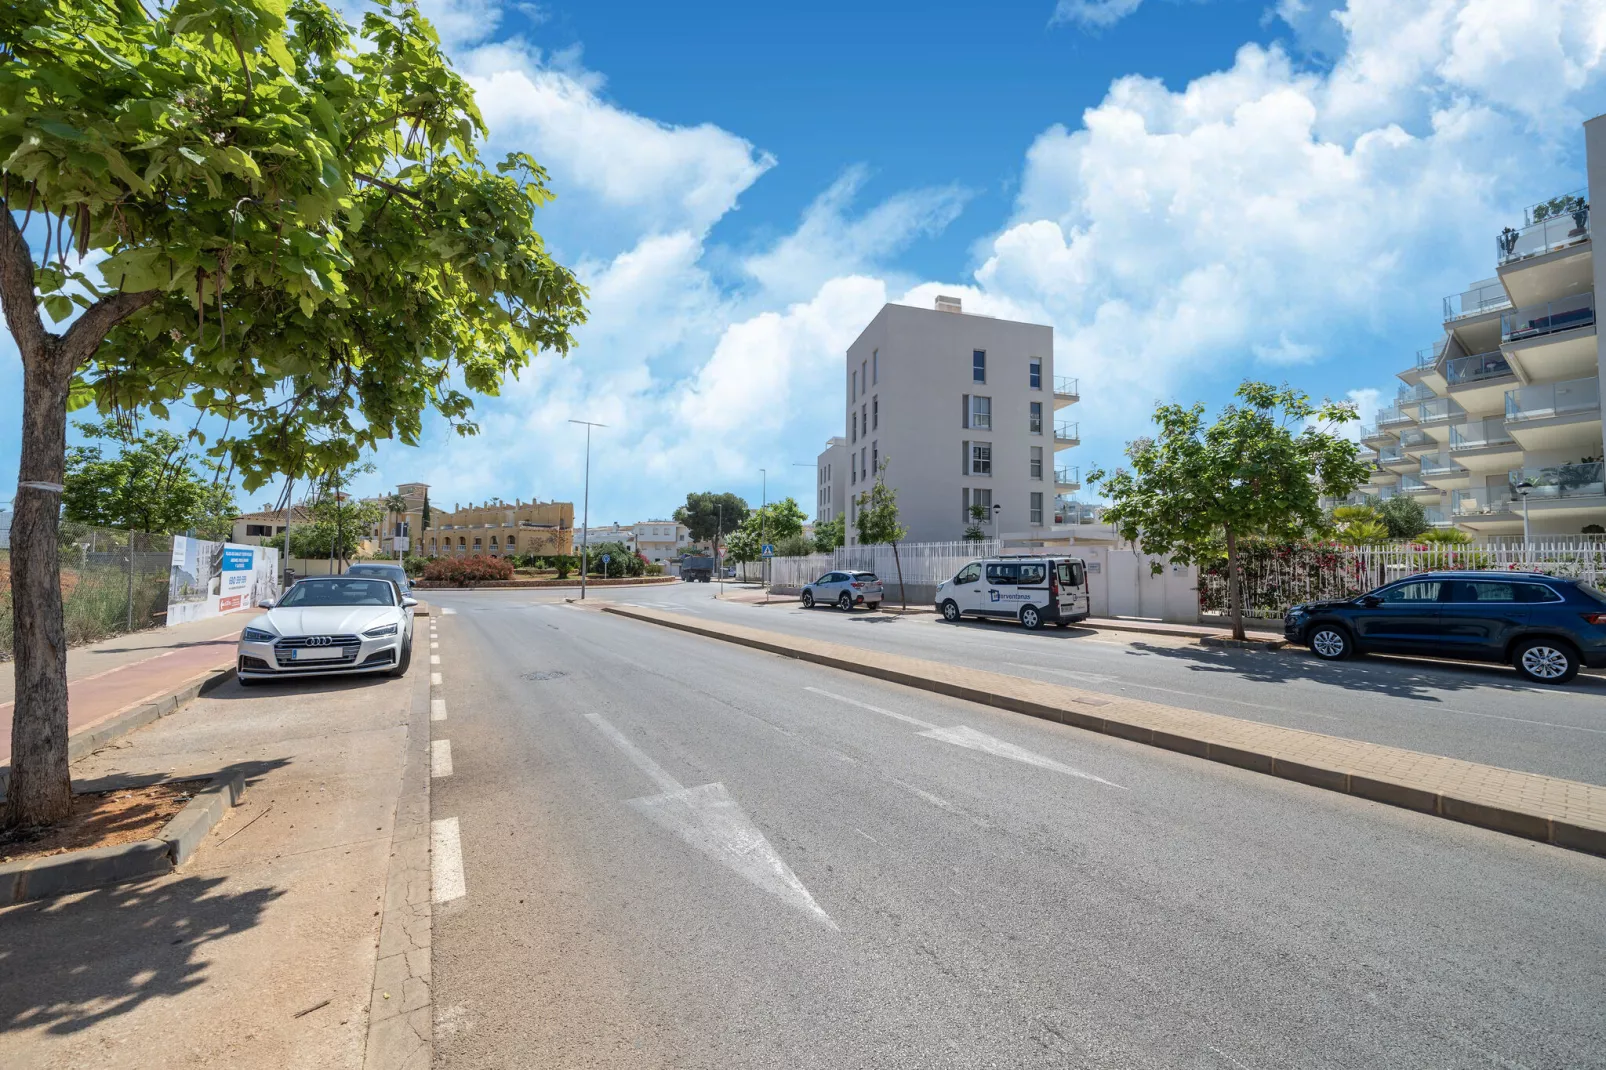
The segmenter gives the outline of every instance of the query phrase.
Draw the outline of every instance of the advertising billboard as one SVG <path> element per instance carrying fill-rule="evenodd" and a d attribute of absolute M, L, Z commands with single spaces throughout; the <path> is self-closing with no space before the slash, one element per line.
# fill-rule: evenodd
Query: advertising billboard
<path fill-rule="evenodd" d="M 253 607 L 263 601 L 276 599 L 279 593 L 278 552 L 270 548 L 204 541 L 176 535 L 173 541 L 166 624 L 172 625 Z"/>

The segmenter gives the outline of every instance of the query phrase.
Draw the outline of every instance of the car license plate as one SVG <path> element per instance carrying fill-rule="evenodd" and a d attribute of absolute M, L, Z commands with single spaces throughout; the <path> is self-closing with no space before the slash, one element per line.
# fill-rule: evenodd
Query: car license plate
<path fill-rule="evenodd" d="M 291 661 L 310 661 L 335 660 L 343 657 L 343 648 L 339 646 L 332 646 L 328 647 L 304 648 L 291 649 Z"/>

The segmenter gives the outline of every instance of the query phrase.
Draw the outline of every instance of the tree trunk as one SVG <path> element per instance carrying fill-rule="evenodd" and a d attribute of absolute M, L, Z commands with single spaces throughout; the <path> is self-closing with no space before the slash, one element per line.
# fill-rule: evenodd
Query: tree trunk
<path fill-rule="evenodd" d="M 1226 543 L 1228 559 L 1229 610 L 1232 626 L 1232 638 L 1243 641 L 1246 637 L 1243 622 L 1243 613 L 1239 567 L 1236 538 L 1230 527 L 1226 532 Z"/>
<path fill-rule="evenodd" d="M 892 545 L 894 550 L 895 563 L 897 570 L 900 589 L 900 598 L 903 610 L 907 612 L 907 607 L 906 592 L 901 570 L 901 561 L 898 550 L 898 544 L 895 540 Z"/>
<path fill-rule="evenodd" d="M 72 809 L 68 754 L 68 702 L 64 624 L 58 540 L 60 493 L 21 485 L 31 483 L 60 484 L 64 479 L 66 405 L 72 367 L 60 358 L 58 339 L 47 338 L 34 354 L 23 353 L 24 391 L 19 483 L 11 529 L 11 573 L 15 688 L 9 777 L 4 823 L 8 827 L 50 824 L 66 819 Z"/>

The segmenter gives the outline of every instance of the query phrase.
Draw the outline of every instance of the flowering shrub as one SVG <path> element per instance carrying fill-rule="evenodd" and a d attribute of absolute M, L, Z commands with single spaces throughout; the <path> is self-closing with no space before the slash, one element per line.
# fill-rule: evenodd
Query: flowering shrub
<path fill-rule="evenodd" d="M 464 558 L 439 558 L 430 560 L 424 570 L 424 580 L 472 585 L 475 582 L 495 580 L 511 580 L 514 576 L 514 565 L 509 559 L 475 556 Z"/>

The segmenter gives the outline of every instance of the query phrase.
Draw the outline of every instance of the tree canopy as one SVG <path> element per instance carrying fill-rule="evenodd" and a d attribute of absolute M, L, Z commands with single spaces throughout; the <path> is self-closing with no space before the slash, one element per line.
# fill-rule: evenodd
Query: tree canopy
<path fill-rule="evenodd" d="M 1353 406 L 1327 401 L 1315 405 L 1299 390 L 1245 380 L 1213 424 L 1206 424 L 1204 405 L 1160 404 L 1154 415 L 1158 436 L 1132 441 L 1126 453 L 1133 467 L 1108 473 L 1100 467 L 1089 474 L 1089 484 L 1100 485 L 1112 504 L 1102 514 L 1123 538 L 1136 542 L 1146 554 L 1165 556 L 1182 563 L 1197 563 L 1215 554 L 1225 541 L 1229 567 L 1229 591 L 1235 637 L 1243 638 L 1237 540 L 1247 535 L 1291 540 L 1323 527 L 1321 497 L 1344 498 L 1369 476 L 1368 466 L 1357 459 L 1357 445 L 1332 429 L 1356 418 Z"/>
<path fill-rule="evenodd" d="M 815 522 L 814 531 L 814 551 L 818 553 L 829 553 L 845 545 L 846 525 L 845 516 L 839 515 L 829 520 Z"/>
<path fill-rule="evenodd" d="M 140 430 L 113 421 L 78 423 L 88 442 L 67 449 L 63 518 L 69 522 L 150 533 L 179 534 L 192 530 L 199 539 L 220 540 L 229 537 L 237 511 L 231 488 L 215 476 L 196 472 L 184 439 L 166 429 Z M 117 453 L 108 453 L 103 443 L 118 446 Z"/>
<path fill-rule="evenodd" d="M 760 559 L 763 543 L 775 544 L 792 537 L 800 536 L 807 517 L 794 498 L 788 497 L 778 502 L 773 502 L 758 510 L 749 512 L 737 530 L 729 534 L 725 544 L 731 559 L 740 562 Z"/>
<path fill-rule="evenodd" d="M 699 543 L 711 542 L 719 531 L 728 534 L 735 531 L 749 514 L 749 507 L 746 501 L 734 493 L 707 492 L 688 492 L 685 505 L 674 510 L 673 519 L 687 527 L 692 540 Z"/>

